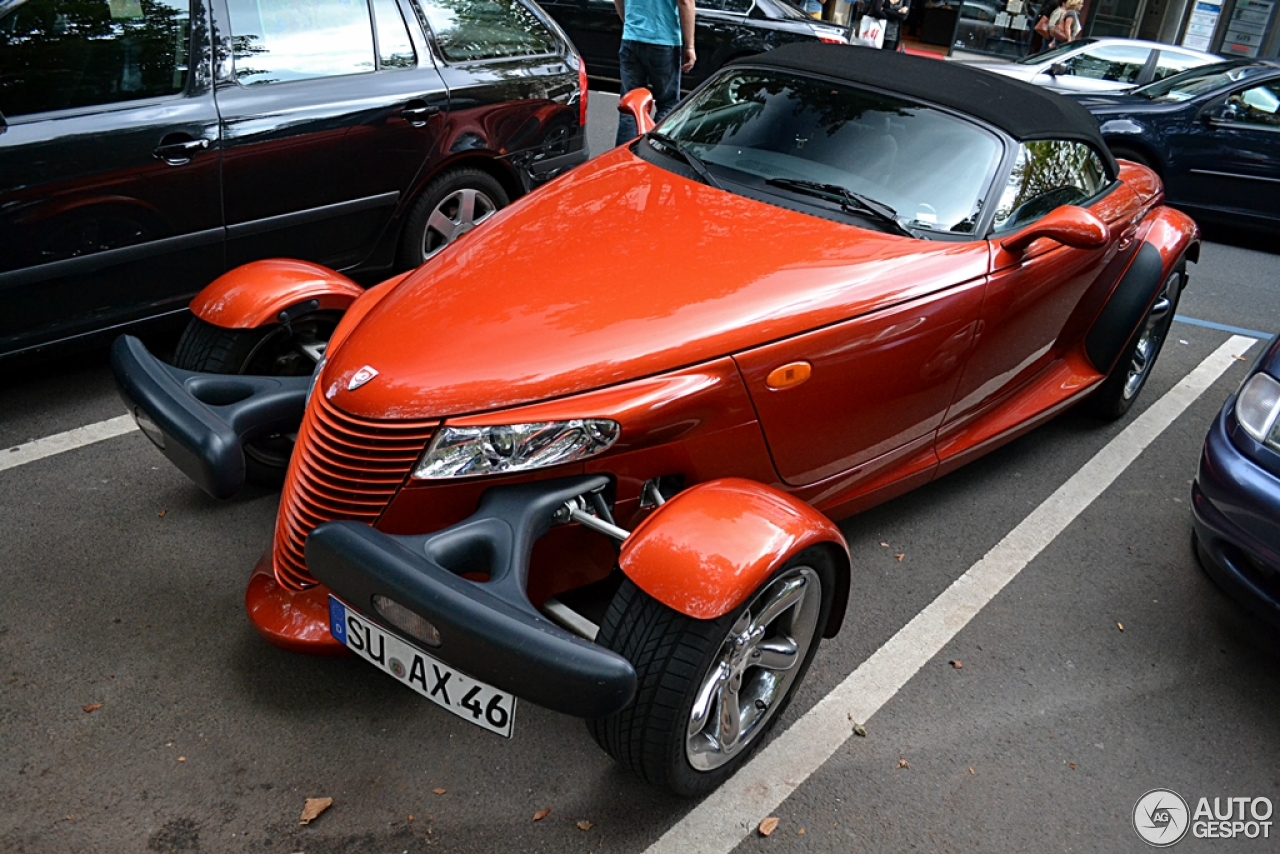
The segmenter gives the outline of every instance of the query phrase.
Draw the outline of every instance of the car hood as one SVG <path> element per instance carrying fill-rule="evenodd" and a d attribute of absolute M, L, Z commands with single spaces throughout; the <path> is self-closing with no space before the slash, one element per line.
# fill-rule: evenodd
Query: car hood
<path fill-rule="evenodd" d="M 1150 99 L 1122 92 L 1114 93 L 1091 93 L 1087 94 L 1073 93 L 1063 93 L 1077 101 L 1094 113 L 1105 111 L 1120 111 L 1124 112 L 1148 109 L 1152 108 L 1154 104 Z"/>
<path fill-rule="evenodd" d="M 1009 62 L 983 62 L 974 64 L 974 67 L 1011 77 L 1026 80 L 1033 78 L 1041 69 L 1042 65 L 1027 65 Z"/>
<path fill-rule="evenodd" d="M 695 182 L 648 163 L 621 147 L 583 166 L 507 208 L 399 283 L 350 330 L 331 354 L 318 384 L 327 398 L 344 411 L 370 418 L 431 418 L 484 411 L 555 398 L 699 363 L 885 307 L 985 274 L 990 252 L 985 240 L 959 243 L 918 240 L 875 232 L 751 200 Z M 366 367 L 377 374 L 362 385 L 351 381 Z"/>

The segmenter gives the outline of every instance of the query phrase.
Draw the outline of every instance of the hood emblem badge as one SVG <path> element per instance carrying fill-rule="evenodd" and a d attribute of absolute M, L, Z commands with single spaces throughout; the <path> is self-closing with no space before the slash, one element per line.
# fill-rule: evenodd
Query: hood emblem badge
<path fill-rule="evenodd" d="M 347 385 L 348 391 L 354 391 L 361 387 L 378 375 L 378 371 L 370 366 L 366 365 L 355 372 Z"/>

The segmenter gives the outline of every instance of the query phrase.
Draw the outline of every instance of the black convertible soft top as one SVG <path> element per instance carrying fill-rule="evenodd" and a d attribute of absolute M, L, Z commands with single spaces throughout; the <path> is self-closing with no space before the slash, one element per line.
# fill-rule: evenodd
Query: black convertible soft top
<path fill-rule="evenodd" d="M 730 63 L 793 70 L 880 89 L 968 114 L 1005 132 L 1016 140 L 1075 139 L 1091 143 L 1110 164 L 1114 174 L 1116 168 L 1094 117 L 1079 103 L 1040 87 L 956 62 L 858 46 L 803 42 L 786 45 L 765 53 L 738 59 Z"/>

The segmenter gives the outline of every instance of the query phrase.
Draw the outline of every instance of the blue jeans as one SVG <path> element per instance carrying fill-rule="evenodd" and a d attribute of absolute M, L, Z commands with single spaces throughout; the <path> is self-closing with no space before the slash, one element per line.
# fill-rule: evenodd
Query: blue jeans
<path fill-rule="evenodd" d="M 681 65 L 683 56 L 682 48 L 678 46 L 659 45 L 623 39 L 619 52 L 621 90 L 623 94 L 637 88 L 648 88 L 654 97 L 656 109 L 656 120 L 660 121 L 674 108 L 680 97 Z M 620 112 L 615 145 L 619 145 L 637 136 L 637 129 L 634 119 L 625 113 Z"/>

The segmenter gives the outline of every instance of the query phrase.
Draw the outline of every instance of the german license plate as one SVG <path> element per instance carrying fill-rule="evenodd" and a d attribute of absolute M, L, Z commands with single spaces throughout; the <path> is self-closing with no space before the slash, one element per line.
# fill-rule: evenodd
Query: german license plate
<path fill-rule="evenodd" d="M 330 600 L 330 633 L 352 651 L 428 699 L 464 719 L 507 738 L 512 736 L 516 699 L 447 665 L 362 616 L 331 595 Z"/>

